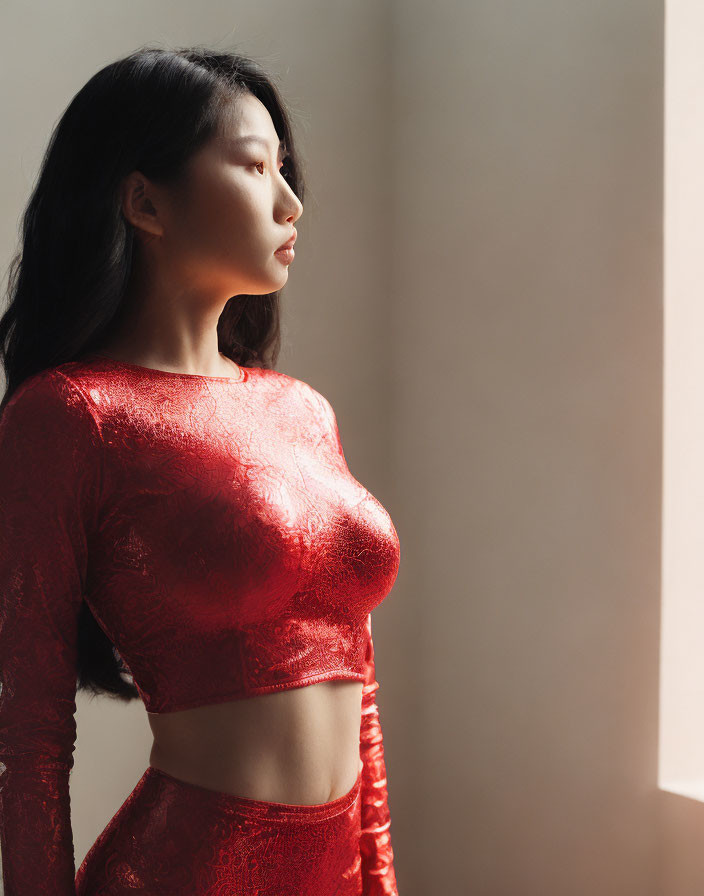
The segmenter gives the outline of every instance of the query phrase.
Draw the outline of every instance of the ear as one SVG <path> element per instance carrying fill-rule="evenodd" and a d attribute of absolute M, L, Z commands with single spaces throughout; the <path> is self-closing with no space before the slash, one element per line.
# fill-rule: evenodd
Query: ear
<path fill-rule="evenodd" d="M 138 171 L 133 171 L 124 178 L 121 187 L 121 210 L 125 220 L 136 229 L 155 236 L 162 236 L 165 230 L 157 209 L 160 205 L 156 189 L 146 177 Z"/>

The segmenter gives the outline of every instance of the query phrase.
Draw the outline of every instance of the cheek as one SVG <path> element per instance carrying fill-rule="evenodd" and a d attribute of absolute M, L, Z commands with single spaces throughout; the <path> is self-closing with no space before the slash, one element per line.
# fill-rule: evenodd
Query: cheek
<path fill-rule="evenodd" d="M 231 189 L 227 191 L 217 191 L 207 195 L 202 193 L 196 202 L 182 218 L 179 225 L 178 241 L 184 252 L 195 252 L 199 254 L 219 251 L 222 247 L 236 246 L 246 239 L 251 229 L 250 215 L 246 203 Z"/>
<path fill-rule="evenodd" d="M 200 172 L 191 183 L 179 209 L 174 213 L 173 228 L 174 237 L 172 249 L 174 255 L 185 261 L 186 256 L 199 265 L 206 264 L 234 263 L 238 268 L 261 265 L 263 244 L 267 242 L 263 236 L 265 213 L 264 203 L 266 190 L 256 182 L 255 175 L 244 166 L 224 166 Z"/>
<path fill-rule="evenodd" d="M 246 176 L 234 174 L 229 177 L 223 176 L 211 185 L 209 191 L 201 196 L 198 206 L 198 219 L 204 233 L 208 234 L 216 242 L 251 244 L 256 241 L 257 232 L 260 226 L 261 211 L 257 204 L 257 192 L 252 184 L 246 183 Z"/>

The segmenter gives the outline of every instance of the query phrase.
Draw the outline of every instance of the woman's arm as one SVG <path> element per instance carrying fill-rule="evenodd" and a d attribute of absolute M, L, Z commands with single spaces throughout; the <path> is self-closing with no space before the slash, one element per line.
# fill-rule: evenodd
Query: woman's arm
<path fill-rule="evenodd" d="M 360 753 L 363 763 L 361 790 L 362 808 L 362 829 L 360 841 L 360 850 L 362 862 L 363 896 L 398 896 L 398 892 L 393 862 L 393 853 L 390 834 L 390 816 L 382 731 L 375 695 L 379 685 L 376 679 L 370 612 L 367 618 L 367 645 L 365 658 L 360 739 Z"/>
<path fill-rule="evenodd" d="M 69 783 L 76 731 L 74 715 L 77 680 L 77 630 L 87 565 L 87 533 L 92 525 L 97 493 L 96 475 L 102 450 L 98 428 L 83 397 L 60 372 L 44 372 L 24 381 L 11 397 L 0 418 L 0 773 L 0 847 L 4 896 L 75 896 L 74 850 L 70 816 Z"/>

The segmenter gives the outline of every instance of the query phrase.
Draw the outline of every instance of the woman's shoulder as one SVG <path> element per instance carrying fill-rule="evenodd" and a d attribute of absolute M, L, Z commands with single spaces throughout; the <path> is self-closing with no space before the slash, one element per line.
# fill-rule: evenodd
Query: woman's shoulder
<path fill-rule="evenodd" d="M 0 414 L 0 501 L 4 513 L 31 514 L 34 506 L 41 515 L 49 507 L 53 513 L 73 512 L 73 508 L 80 506 L 88 514 L 94 514 L 101 488 L 104 447 L 101 428 L 84 396 L 57 366 L 30 374 L 14 388 Z"/>
<path fill-rule="evenodd" d="M 317 419 L 326 424 L 336 424 L 335 413 L 332 404 L 325 394 L 305 380 L 280 372 L 274 372 L 279 379 L 302 403 Z"/>
<path fill-rule="evenodd" d="M 90 401 L 82 388 L 71 376 L 65 363 L 43 369 L 29 375 L 15 388 L 3 404 L 0 426 L 7 428 L 23 427 L 27 430 L 44 432 L 49 442 L 64 434 L 78 435 L 82 429 L 91 433 L 99 427 Z"/>

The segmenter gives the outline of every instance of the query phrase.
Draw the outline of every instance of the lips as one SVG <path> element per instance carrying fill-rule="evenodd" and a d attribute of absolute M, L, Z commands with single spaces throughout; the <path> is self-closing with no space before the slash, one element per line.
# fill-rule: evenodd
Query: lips
<path fill-rule="evenodd" d="M 276 251 L 293 248 L 295 242 L 297 237 L 297 233 L 294 229 L 294 232 L 290 239 L 285 243 L 279 247 Z"/>

